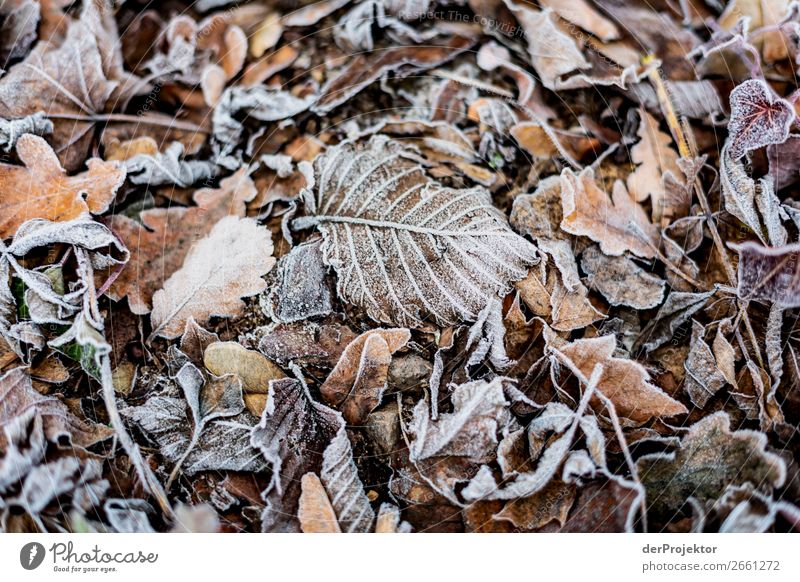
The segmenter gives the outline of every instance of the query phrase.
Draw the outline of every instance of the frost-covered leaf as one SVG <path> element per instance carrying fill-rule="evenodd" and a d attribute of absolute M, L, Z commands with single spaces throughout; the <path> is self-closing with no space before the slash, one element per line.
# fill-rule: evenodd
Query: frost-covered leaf
<path fill-rule="evenodd" d="M 642 365 L 635 361 L 612 356 L 617 345 L 613 334 L 601 337 L 576 340 L 569 344 L 553 349 L 557 351 L 589 378 L 598 364 L 602 366 L 602 372 L 597 383 L 597 390 L 606 396 L 614 405 L 619 415 L 637 422 L 644 422 L 653 417 L 671 417 L 688 412 L 684 405 L 672 398 L 657 386 L 651 383 L 649 374 Z"/>
<path fill-rule="evenodd" d="M 641 310 L 653 308 L 663 301 L 665 281 L 647 272 L 630 259 L 626 257 L 609 257 L 605 255 L 595 246 L 591 246 L 584 251 L 581 256 L 581 268 L 587 275 L 586 283 L 589 289 L 597 290 L 613 305 L 625 305 Z"/>
<path fill-rule="evenodd" d="M 267 307 L 271 316 L 279 322 L 292 322 L 325 315 L 332 313 L 332 288 L 327 277 L 327 268 L 324 263 L 321 247 L 321 240 L 317 240 L 296 246 L 285 256 L 280 259 L 277 265 L 275 278 L 277 279 L 270 292 Z"/>
<path fill-rule="evenodd" d="M 641 202 L 649 197 L 652 205 L 652 217 L 655 222 L 659 222 L 662 218 L 666 200 L 662 178 L 668 171 L 676 176 L 680 174 L 678 163 L 678 154 L 672 147 L 672 138 L 660 130 L 657 120 L 643 109 L 640 110 L 639 141 L 631 150 L 631 159 L 637 166 L 636 170 L 628 176 L 627 185 L 629 191 L 637 202 Z"/>
<path fill-rule="evenodd" d="M 53 132 L 53 125 L 51 121 L 46 118 L 44 112 L 40 111 L 22 118 L 7 120 L 0 118 L 0 146 L 6 153 L 15 147 L 18 140 L 23 134 L 30 134 L 41 135 Z"/>
<path fill-rule="evenodd" d="M 258 426 L 252 431 L 251 442 L 253 447 L 260 451 L 272 472 L 271 480 L 261 496 L 267 504 L 262 514 L 262 532 L 300 532 L 300 524 L 297 518 L 297 508 L 301 492 L 301 479 L 307 473 L 321 473 L 324 452 L 344 424 L 341 414 L 326 406 L 314 401 L 303 383 L 291 378 L 270 382 L 269 404 Z"/>
<path fill-rule="evenodd" d="M 636 347 L 642 347 L 645 351 L 650 352 L 670 341 L 681 326 L 703 307 L 715 291 L 695 293 L 674 291 L 669 294 L 655 316 L 642 331 L 636 343 Z"/>
<path fill-rule="evenodd" d="M 726 378 L 722 371 L 717 368 L 717 363 L 712 350 L 703 338 L 705 327 L 693 320 L 691 345 L 685 365 L 686 375 L 684 385 L 684 390 L 694 405 L 700 408 L 704 408 L 710 398 L 726 384 Z"/>
<path fill-rule="evenodd" d="M 795 119 L 794 109 L 790 103 L 776 95 L 772 89 L 762 79 L 748 79 L 739 85 L 731 92 L 730 99 L 731 114 L 728 126 L 728 151 L 733 159 L 737 160 L 749 152 L 767 145 L 783 143 L 788 137 L 791 126 Z"/>
<path fill-rule="evenodd" d="M 391 73 L 398 77 L 403 77 L 441 65 L 452 59 L 472 46 L 473 40 L 459 36 L 454 36 L 437 45 L 432 44 L 420 46 L 398 46 L 369 53 L 360 53 L 350 58 L 346 67 L 322 87 L 320 95 L 311 108 L 318 116 L 328 113 L 374 82 Z"/>
<path fill-rule="evenodd" d="M 33 388 L 30 377 L 24 368 L 13 368 L 0 377 L 0 427 L 5 427 L 29 410 L 35 410 L 37 415 L 41 417 L 45 435 L 52 442 L 62 447 L 87 447 L 111 437 L 114 431 L 104 426 L 90 423 L 79 418 L 57 397 L 42 395 Z M 2 445 L 5 437 L 0 437 L 0 445 Z"/>
<path fill-rule="evenodd" d="M 738 295 L 745 299 L 762 299 L 770 301 L 783 308 L 800 307 L 800 278 L 798 274 L 798 260 L 800 260 L 800 244 L 791 244 L 776 248 L 766 247 L 753 242 L 748 242 L 730 246 L 739 253 L 738 272 Z"/>
<path fill-rule="evenodd" d="M 240 313 L 244 305 L 240 298 L 260 293 L 267 285 L 261 277 L 270 270 L 275 262 L 272 253 L 273 248 L 269 231 L 260 227 L 252 220 L 229 216 L 219 221 L 205 238 L 197 242 L 188 253 L 180 270 L 176 271 L 164 284 L 164 288 L 154 293 L 151 317 L 153 328 L 152 335 L 172 338 L 180 336 L 190 315 L 200 322 L 206 322 L 211 316 L 232 317 Z"/>
<path fill-rule="evenodd" d="M 83 165 L 90 145 L 95 124 L 91 116 L 103 112 L 118 83 L 108 79 L 104 66 L 103 54 L 89 25 L 81 19 L 70 22 L 66 38 L 60 46 L 47 42 L 38 43 L 24 61 L 13 66 L 0 81 L 0 118 L 19 119 L 43 110 L 55 119 L 50 142 L 64 167 L 69 171 L 74 171 Z"/>
<path fill-rule="evenodd" d="M 207 470 L 262 471 L 267 467 L 258 451 L 250 445 L 250 433 L 258 420 L 247 411 L 229 418 L 213 420 L 200 433 L 196 444 L 189 450 L 189 445 L 192 439 L 192 414 L 186 401 L 173 387 L 148 397 L 144 404 L 140 406 L 121 408 L 120 414 L 140 426 L 142 430 L 156 441 L 163 456 L 172 463 L 177 463 L 185 453 L 190 450 L 181 467 L 183 474 L 190 475 Z"/>
<path fill-rule="evenodd" d="M 365 492 L 357 471 L 352 452 L 352 448 L 344 426 L 341 426 L 332 441 L 324 451 L 320 476 L 326 490 L 330 494 L 332 504 L 342 531 L 349 533 L 362 533 L 371 531 L 375 516 Z"/>
<path fill-rule="evenodd" d="M 525 31 L 525 35 L 528 45 L 528 51 L 534 68 L 539 75 L 545 87 L 555 89 L 558 82 L 566 75 L 580 69 L 590 68 L 590 64 L 579 49 L 574 38 L 570 36 L 556 25 L 557 18 L 553 16 L 553 11 L 549 9 L 538 11 L 527 5 L 516 4 L 510 1 L 506 0 L 506 5 L 510 8 Z"/>
<path fill-rule="evenodd" d="M 769 491 L 784 484 L 786 476 L 786 466 L 780 457 L 766 450 L 767 440 L 764 434 L 748 430 L 730 431 L 730 419 L 726 413 L 718 412 L 695 423 L 683 438 L 679 449 L 675 453 L 646 455 L 637 461 L 637 468 L 647 492 L 648 511 L 663 517 L 678 511 L 690 496 L 702 501 L 713 500 L 722 495 L 726 486 L 732 484 L 740 485 L 748 482 L 763 490 Z"/>
<path fill-rule="evenodd" d="M 173 184 L 183 188 L 202 181 L 208 181 L 216 175 L 217 169 L 213 163 L 205 160 L 186 160 L 182 159 L 184 148 L 183 144 L 179 142 L 172 142 L 163 153 L 158 150 L 156 145 L 154 153 L 139 153 L 125 160 L 124 165 L 127 171 L 129 180 L 134 184 L 142 184 L 153 186 Z"/>
<path fill-rule="evenodd" d="M 163 286 L 164 282 L 181 266 L 193 243 L 207 235 L 219 220 L 229 215 L 244 217 L 246 212 L 246 204 L 256 196 L 257 190 L 246 169 L 242 169 L 231 176 L 221 180 L 219 188 L 204 188 L 196 191 L 193 197 L 197 206 L 188 208 L 182 207 L 158 208 L 146 210 L 140 214 L 141 223 L 119 214 L 110 217 L 108 224 L 127 245 L 131 253 L 131 260 L 109 289 L 109 297 L 118 301 L 127 296 L 131 311 L 136 314 L 145 314 L 150 311 L 153 293 Z"/>
<path fill-rule="evenodd" d="M 654 257 L 658 234 L 657 228 L 651 223 L 641 206 L 633 200 L 621 181 L 615 182 L 611 199 L 596 183 L 593 169 L 587 168 L 577 175 L 567 168 L 561 173 L 563 219 L 560 227 L 571 234 L 586 236 L 599 243 L 601 249 L 605 254 L 617 256 L 629 251 L 638 256 L 646 258 Z"/>
<path fill-rule="evenodd" d="M 364 308 L 373 319 L 405 327 L 419 327 L 428 316 L 441 324 L 475 320 L 490 299 L 508 292 L 511 282 L 525 277 L 528 266 L 537 261 L 534 247 L 513 232 L 508 226 L 505 218 L 492 204 L 487 192 L 480 188 L 461 190 L 444 187 L 427 176 L 410 151 L 387 139 L 374 138 L 365 145 L 344 144 L 330 149 L 315 161 L 317 187 L 311 207 L 315 214 L 294 220 L 293 228 L 317 226 L 324 236 L 323 253 L 326 262 L 334 267 L 338 275 L 337 290 L 341 298 Z"/>
<path fill-rule="evenodd" d="M 329 404 L 342 411 L 344 419 L 350 424 L 363 424 L 368 414 L 378 406 L 386 389 L 389 366 L 392 360 L 392 354 L 403 347 L 411 339 L 408 329 L 377 329 L 365 332 L 348 345 L 336 366 L 320 387 L 320 393 Z"/>
<path fill-rule="evenodd" d="M 100 214 L 107 210 L 125 178 L 125 170 L 117 162 L 107 162 L 93 158 L 87 161 L 88 171 L 69 177 L 50 146 L 44 139 L 27 133 L 18 139 L 16 145 L 17 153 L 24 166 L 0 164 L 0 211 L 4 217 L 0 221 L 0 238 L 7 238 L 13 235 L 21 224 L 28 220 L 38 218 L 56 221 L 67 221 L 89 212 Z"/>

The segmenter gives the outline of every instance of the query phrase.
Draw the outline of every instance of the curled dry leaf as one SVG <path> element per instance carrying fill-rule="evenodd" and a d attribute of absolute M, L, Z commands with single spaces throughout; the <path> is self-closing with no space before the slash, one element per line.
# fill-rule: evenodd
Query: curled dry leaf
<path fill-rule="evenodd" d="M 407 329 L 378 329 L 366 332 L 351 342 L 344 351 L 339 361 L 320 388 L 321 395 L 331 405 L 341 410 L 344 418 L 350 424 L 363 424 L 368 414 L 378 406 L 386 389 L 389 367 L 394 353 L 406 345 L 411 336 Z"/>
<path fill-rule="evenodd" d="M 20 225 L 28 220 L 39 218 L 54 221 L 69 221 L 85 213 L 101 214 L 106 211 L 113 200 L 126 175 L 124 168 L 116 162 L 108 162 L 93 158 L 87 161 L 88 171 L 74 176 L 68 176 L 50 145 L 42 138 L 29 134 L 19 137 L 16 147 L 17 153 L 24 166 L 0 164 L 0 211 L 3 217 L 0 221 L 0 238 L 4 239 L 14 235 Z"/>
<path fill-rule="evenodd" d="M 591 246 L 584 251 L 581 256 L 581 268 L 587 275 L 586 283 L 589 289 L 597 290 L 613 305 L 625 305 L 641 310 L 653 308 L 662 302 L 664 295 L 665 281 L 647 272 L 630 259 L 626 257 L 609 257 L 605 255 L 595 246 Z"/>
<path fill-rule="evenodd" d="M 41 395 L 33 388 L 30 377 L 25 368 L 13 368 L 0 376 L 0 427 L 6 427 L 26 411 L 33 410 L 37 416 L 41 417 L 44 433 L 49 441 L 66 448 L 72 446 L 84 448 L 111 437 L 114 432 L 107 427 L 88 423 L 74 415 L 62 401 L 55 397 Z M 0 434 L 0 449 L 7 447 L 6 437 Z"/>
<path fill-rule="evenodd" d="M 611 198 L 596 185 L 593 169 L 587 168 L 577 175 L 567 168 L 561 173 L 563 219 L 560 227 L 572 234 L 586 236 L 599 243 L 601 249 L 606 255 L 619 256 L 628 250 L 639 257 L 654 258 L 658 235 L 657 229 L 649 220 L 642 207 L 632 199 L 621 181 L 615 182 Z"/>
<path fill-rule="evenodd" d="M 800 245 L 793 244 L 775 248 L 766 247 L 753 242 L 747 242 L 740 245 L 730 245 L 739 253 L 738 272 L 738 295 L 745 300 L 761 299 L 770 301 L 783 308 L 791 308 L 800 306 L 800 278 L 798 274 L 800 255 Z"/>
<path fill-rule="evenodd" d="M 270 404 L 265 411 L 260 424 L 252 431 L 251 440 L 252 446 L 260 451 L 272 471 L 271 480 L 262 495 L 266 505 L 262 514 L 262 532 L 283 532 L 300 531 L 300 523 L 297 518 L 297 507 L 302 490 L 301 486 L 302 476 L 310 472 L 319 473 L 322 469 L 322 455 L 343 424 L 341 414 L 313 400 L 304 384 L 294 379 L 284 379 L 271 382 L 269 400 Z"/>
<path fill-rule="evenodd" d="M 270 233 L 250 219 L 240 219 L 230 216 L 219 221 L 207 236 L 194 245 L 186 256 L 183 266 L 166 281 L 164 288 L 153 294 L 153 309 L 151 315 L 153 330 L 152 335 L 173 338 L 180 336 L 189 317 L 204 323 L 212 316 L 231 317 L 241 312 L 244 305 L 240 298 L 260 293 L 267 285 L 261 277 L 272 268 L 275 262 Z"/>
<path fill-rule="evenodd" d="M 463 320 L 474 321 L 490 299 L 508 292 L 511 282 L 525 277 L 528 266 L 537 261 L 535 248 L 510 229 L 504 216 L 492 205 L 487 192 L 481 188 L 458 190 L 442 186 L 429 177 L 410 151 L 391 140 L 375 137 L 365 145 L 345 144 L 331 148 L 315 160 L 316 192 L 307 197 L 307 207 L 316 214 L 293 220 L 293 228 L 318 227 L 324 237 L 323 256 L 338 274 L 337 289 L 340 297 L 365 309 L 372 319 L 407 327 L 420 327 L 427 316 L 444 325 Z"/>

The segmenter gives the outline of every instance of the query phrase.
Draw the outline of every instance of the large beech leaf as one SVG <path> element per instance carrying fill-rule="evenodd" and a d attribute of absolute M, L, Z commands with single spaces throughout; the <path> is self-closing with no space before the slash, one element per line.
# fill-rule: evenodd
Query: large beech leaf
<path fill-rule="evenodd" d="M 410 151 L 390 140 L 376 136 L 364 145 L 346 143 L 330 149 L 315 160 L 316 187 L 314 200 L 307 194 L 307 205 L 316 214 L 294 220 L 294 228 L 317 226 L 324 237 L 323 252 L 325 262 L 333 266 L 338 275 L 337 289 L 342 298 L 365 309 L 373 319 L 403 327 L 420 327 L 429 316 L 444 326 L 463 320 L 474 321 L 491 298 L 508 292 L 511 282 L 524 278 L 528 267 L 537 261 L 536 248 L 511 230 L 504 215 L 494 207 L 488 193 L 483 188 L 457 189 L 444 187 L 429 177 Z"/>

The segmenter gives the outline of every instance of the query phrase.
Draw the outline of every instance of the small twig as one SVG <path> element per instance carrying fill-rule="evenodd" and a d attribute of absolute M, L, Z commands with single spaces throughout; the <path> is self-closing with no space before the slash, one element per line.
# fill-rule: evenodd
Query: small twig
<path fill-rule="evenodd" d="M 166 119 L 156 118 L 149 116 L 142 116 L 116 113 L 118 114 L 93 114 L 89 115 L 71 114 L 48 114 L 47 117 L 51 119 L 60 119 L 91 122 L 93 123 L 102 122 L 133 123 L 165 127 L 173 129 L 198 133 L 210 133 L 210 129 L 192 123 L 173 119 Z"/>

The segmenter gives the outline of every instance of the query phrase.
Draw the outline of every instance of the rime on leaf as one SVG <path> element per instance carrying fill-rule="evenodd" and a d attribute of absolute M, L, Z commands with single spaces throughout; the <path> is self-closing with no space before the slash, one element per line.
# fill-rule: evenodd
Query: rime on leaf
<path fill-rule="evenodd" d="M 260 451 L 272 471 L 271 481 L 261 496 L 267 504 L 262 514 L 262 532 L 300 532 L 300 524 L 297 518 L 297 507 L 301 493 L 301 481 L 304 474 L 311 472 L 319 473 L 322 469 L 323 453 L 343 424 L 342 415 L 328 407 L 314 401 L 303 384 L 293 379 L 283 379 L 270 382 L 269 404 L 258 426 L 253 429 L 251 437 L 252 446 Z"/>
<path fill-rule="evenodd" d="M 7 238 L 13 235 L 21 224 L 30 219 L 39 218 L 55 221 L 66 221 L 74 219 L 83 213 L 101 214 L 107 210 L 125 179 L 125 170 L 120 164 L 93 158 L 87 161 L 88 171 L 74 176 L 68 176 L 51 147 L 43 138 L 28 134 L 17 139 L 16 150 L 25 167 L 0 163 L 0 238 Z"/>
<path fill-rule="evenodd" d="M 220 181 L 220 188 L 204 188 L 196 191 L 193 197 L 198 206 L 186 208 L 181 207 L 159 208 L 146 210 L 140 214 L 141 223 L 122 215 L 113 215 L 107 224 L 119 235 L 131 252 L 131 259 L 109 290 L 109 297 L 118 301 L 127 296 L 130 310 L 137 315 L 149 313 L 153 295 L 175 271 L 180 268 L 193 243 L 207 235 L 219 220 L 229 215 L 244 217 L 246 210 L 245 203 L 253 199 L 257 192 L 252 180 L 247 175 L 246 168 Z"/>
<path fill-rule="evenodd" d="M 786 479 L 786 466 L 779 456 L 766 451 L 767 440 L 765 434 L 748 430 L 730 431 L 730 419 L 726 413 L 718 412 L 695 423 L 683 438 L 679 449 L 675 453 L 646 455 L 637 461 L 638 472 L 647 491 L 648 510 L 661 517 L 670 517 L 681 508 L 690 495 L 702 502 L 717 499 L 728 484 L 743 484 L 749 482 L 764 490 L 780 487 Z"/>
<path fill-rule="evenodd" d="M 800 307 L 800 244 L 792 244 L 774 248 L 762 246 L 753 242 L 748 242 L 730 246 L 739 253 L 738 274 L 738 294 L 742 299 L 768 300 L 784 308 Z"/>
<path fill-rule="evenodd" d="M 60 399 L 50 396 L 43 396 L 33 388 L 30 377 L 24 368 L 13 368 L 0 377 L 0 427 L 6 426 L 28 410 L 34 410 L 42 419 L 45 436 L 51 441 L 63 447 L 87 447 L 109 438 L 114 431 L 104 426 L 91 424 L 76 417 Z M 4 436 L 0 435 L 0 450 L 4 447 Z"/>
<path fill-rule="evenodd" d="M 642 207 L 632 199 L 621 180 L 615 183 L 611 198 L 596 185 L 593 169 L 587 168 L 577 175 L 567 168 L 561 173 L 563 218 L 561 224 L 562 229 L 572 234 L 586 236 L 599 243 L 601 249 L 605 254 L 617 256 L 629 251 L 640 257 L 651 258 L 655 256 L 654 246 L 657 242 L 658 230 L 649 220 Z"/>
<path fill-rule="evenodd" d="M 321 396 L 331 405 L 341 410 L 346 421 L 351 424 L 363 424 L 368 414 L 379 405 L 387 384 L 388 373 L 393 353 L 404 346 L 410 340 L 410 332 L 405 329 L 375 329 L 362 334 L 347 346 L 336 366 L 320 387 Z"/>
<path fill-rule="evenodd" d="M 153 334 L 169 338 L 180 336 L 190 315 L 203 324 L 212 316 L 231 317 L 240 313 L 244 306 L 240 298 L 260 293 L 267 285 L 261 277 L 276 263 L 271 253 L 273 249 L 269 230 L 258 226 L 253 220 L 229 216 L 219 221 L 205 238 L 197 242 L 188 253 L 182 267 L 167 280 L 163 288 L 153 295 L 153 309 L 151 315 Z"/>
<path fill-rule="evenodd" d="M 649 381 L 649 375 L 643 366 L 636 361 L 612 356 L 616 346 L 615 335 L 606 335 L 601 337 L 577 340 L 556 350 L 571 361 L 587 378 L 591 376 L 596 365 L 600 364 L 604 367 L 596 388 L 614 403 L 617 413 L 621 416 L 639 422 L 644 422 L 653 417 L 671 417 L 688 412 L 684 405 L 674 399 Z"/>
<path fill-rule="evenodd" d="M 95 123 L 90 116 L 103 112 L 107 102 L 118 84 L 108 79 L 104 70 L 103 55 L 93 32 L 84 21 L 74 21 L 70 24 L 66 38 L 60 46 L 55 46 L 48 42 L 39 42 L 25 60 L 13 66 L 0 81 L 0 117 L 8 119 L 21 118 L 39 111 L 45 111 L 52 115 L 84 116 L 85 120 L 59 119 L 55 122 L 51 142 L 63 165 L 69 172 L 79 168 L 86 158 Z"/>
<path fill-rule="evenodd" d="M 345 144 L 331 148 L 315 160 L 316 188 L 314 200 L 307 199 L 308 208 L 316 214 L 293 220 L 293 228 L 318 227 L 324 236 L 323 258 L 338 274 L 337 289 L 340 297 L 365 309 L 373 319 L 403 327 L 420 327 L 428 316 L 443 326 L 464 320 L 474 321 L 492 297 L 503 296 L 510 288 L 510 283 L 525 276 L 529 265 L 537 261 L 535 248 L 510 229 L 503 214 L 495 208 L 487 192 L 481 188 L 458 190 L 444 187 L 428 177 L 411 152 L 384 138 L 374 138 L 364 145 Z"/>
<path fill-rule="evenodd" d="M 728 149 L 732 159 L 737 160 L 750 151 L 772 144 L 782 144 L 788 137 L 791 126 L 795 119 L 794 109 L 790 103 L 778 97 L 762 79 L 748 79 L 739 85 L 731 92 L 730 99 L 731 114 L 728 126 Z"/>

